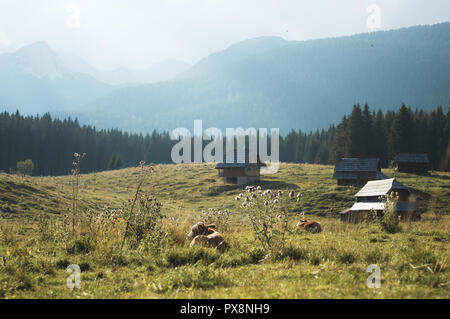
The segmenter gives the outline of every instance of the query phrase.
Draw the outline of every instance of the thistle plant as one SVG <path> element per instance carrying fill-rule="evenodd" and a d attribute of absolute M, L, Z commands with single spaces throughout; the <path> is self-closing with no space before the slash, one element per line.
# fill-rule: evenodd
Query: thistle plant
<path fill-rule="evenodd" d="M 227 209 L 219 210 L 218 210 L 214 208 L 209 208 L 209 209 L 202 212 L 200 216 L 200 221 L 206 224 L 215 224 L 217 228 L 221 231 L 227 231 L 232 213 Z"/>
<path fill-rule="evenodd" d="M 157 201 L 153 194 L 144 193 L 141 189 L 143 184 L 149 176 L 155 172 L 155 165 L 153 164 L 145 165 L 145 162 L 141 161 L 139 166 L 140 172 L 138 178 L 136 190 L 132 199 L 129 200 L 125 205 L 123 209 L 125 224 L 125 229 L 122 240 L 121 249 L 122 249 L 127 238 L 129 240 L 131 245 L 135 247 L 144 239 L 148 239 L 153 243 L 162 240 L 162 229 L 161 224 L 164 217 L 161 211 L 161 203 Z"/>
<path fill-rule="evenodd" d="M 73 169 L 71 170 L 72 188 L 72 231 L 73 236 L 76 240 L 77 235 L 78 215 L 78 201 L 79 185 L 81 176 L 80 172 L 81 168 L 81 163 L 82 159 L 86 156 L 86 153 L 80 154 L 75 152 L 73 156 L 76 159 L 72 163 Z"/>
<path fill-rule="evenodd" d="M 396 204 L 398 200 L 398 195 L 394 192 L 392 192 L 383 199 L 385 200 L 384 205 L 383 213 L 379 221 L 380 227 L 385 231 L 389 233 L 394 233 L 398 232 L 402 229 L 399 224 L 399 216 L 396 211 Z"/>
<path fill-rule="evenodd" d="M 288 218 L 296 202 L 294 194 L 292 191 L 287 194 L 280 190 L 275 192 L 269 189 L 264 191 L 257 187 L 247 188 L 248 195 L 243 197 L 242 205 L 251 223 L 255 237 L 262 247 L 271 254 L 279 252 L 285 245 L 287 232 L 289 231 L 288 226 Z"/>

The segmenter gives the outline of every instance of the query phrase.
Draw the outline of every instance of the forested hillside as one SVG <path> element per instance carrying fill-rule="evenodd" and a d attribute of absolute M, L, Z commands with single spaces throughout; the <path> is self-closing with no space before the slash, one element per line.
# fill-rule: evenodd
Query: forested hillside
<path fill-rule="evenodd" d="M 114 168 L 134 166 L 141 160 L 157 163 L 171 163 L 171 150 L 176 141 L 171 141 L 168 131 L 159 133 L 154 131 L 150 134 L 130 134 L 116 129 L 98 130 L 89 126 L 81 126 L 77 120 L 65 120 L 53 119 L 47 114 L 41 117 L 23 116 L 19 113 L 11 114 L 5 112 L 0 115 L 0 170 L 8 171 L 16 168 L 16 162 L 31 159 L 35 165 L 33 174 L 38 175 L 60 175 L 68 174 L 71 168 L 72 155 L 75 152 L 88 154 L 83 163 L 83 172 L 99 171 Z M 450 108 L 445 114 L 441 106 L 429 113 L 419 110 L 414 111 L 402 105 L 398 112 L 390 111 L 384 113 L 380 110 L 373 112 L 367 104 L 361 109 L 360 105 L 355 105 L 351 114 L 344 117 L 339 125 L 330 127 L 326 130 L 312 132 L 292 131 L 280 139 L 280 160 L 284 162 L 333 164 L 342 157 L 378 157 L 385 168 L 398 152 L 428 152 L 433 169 L 448 170 L 449 166 Z"/>

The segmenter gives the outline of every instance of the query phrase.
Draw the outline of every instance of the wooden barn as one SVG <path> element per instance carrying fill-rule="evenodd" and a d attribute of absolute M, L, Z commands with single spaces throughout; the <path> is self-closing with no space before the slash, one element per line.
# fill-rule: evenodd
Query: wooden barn
<path fill-rule="evenodd" d="M 403 220 L 416 220 L 420 219 L 419 211 L 417 206 L 414 202 L 410 202 L 410 192 L 407 187 L 397 181 L 393 178 L 389 179 L 369 181 L 355 196 L 356 199 L 354 204 L 351 208 L 340 213 L 340 217 L 341 221 L 357 223 L 367 219 L 369 212 L 372 210 L 376 212 L 377 216 L 381 216 L 385 206 L 386 197 L 390 195 L 393 191 L 398 196 L 398 200 L 395 204 L 397 215 Z"/>
<path fill-rule="evenodd" d="M 225 183 L 236 184 L 244 185 L 252 182 L 259 181 L 260 177 L 260 168 L 266 166 L 266 164 L 261 162 L 258 156 L 253 156 L 257 159 L 255 163 L 250 160 L 249 152 L 247 149 L 241 152 L 234 150 L 233 162 L 225 162 L 225 157 L 223 163 L 218 163 L 215 168 L 219 170 L 219 177 L 221 177 Z"/>
<path fill-rule="evenodd" d="M 428 155 L 423 153 L 409 154 L 411 153 L 400 153 L 394 158 L 395 164 L 395 171 L 401 172 L 422 173 L 428 171 L 429 167 L 429 162 Z"/>
<path fill-rule="evenodd" d="M 385 179 L 388 177 L 381 172 L 380 162 L 378 158 L 344 158 L 335 165 L 333 178 L 337 180 L 337 185 L 363 185 L 370 180 L 374 180 Z"/>

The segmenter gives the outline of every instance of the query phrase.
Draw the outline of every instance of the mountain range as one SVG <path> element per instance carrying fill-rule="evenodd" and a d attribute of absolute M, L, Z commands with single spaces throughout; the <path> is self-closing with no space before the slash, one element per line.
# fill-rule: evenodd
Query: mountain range
<path fill-rule="evenodd" d="M 110 83 L 106 84 L 99 75 L 81 68 L 70 70 L 45 43 L 37 43 L 11 54 L 0 55 L 0 106 L 9 110 L 17 108 L 25 113 L 50 111 L 57 116 L 77 116 L 81 122 L 101 128 L 117 127 L 129 131 L 169 130 L 178 127 L 191 128 L 195 119 L 202 119 L 205 127 L 255 127 L 280 128 L 282 133 L 292 129 L 310 130 L 325 127 L 340 120 L 342 116 L 349 113 L 355 103 L 368 103 L 372 109 L 397 109 L 403 104 L 430 110 L 439 105 L 450 106 L 450 22 L 428 26 L 420 26 L 341 37 L 304 41 L 287 41 L 278 37 L 261 37 L 239 42 L 222 51 L 211 54 L 191 67 L 183 64 L 166 77 L 153 83 L 143 84 L 147 70 L 139 71 L 140 75 L 130 76 L 130 72 L 115 71 L 116 77 L 109 75 Z"/>
<path fill-rule="evenodd" d="M 32 114 L 59 111 L 73 111 L 77 108 L 105 95 L 112 91 L 113 87 L 97 80 L 91 76 L 86 74 L 72 71 L 66 67 L 60 59 L 45 42 L 38 42 L 31 45 L 24 47 L 13 53 L 5 53 L 0 55 L 0 106 L 6 110 L 13 111 L 17 109 L 26 114 Z"/>
<path fill-rule="evenodd" d="M 170 59 L 164 60 L 153 64 L 146 68 L 140 69 L 134 69 L 121 67 L 116 69 L 104 71 L 96 68 L 89 64 L 79 57 L 70 53 L 60 53 L 61 58 L 65 66 L 78 72 L 85 73 L 105 83 L 112 85 L 127 86 L 139 84 L 145 84 L 158 82 L 168 80 L 185 71 L 191 66 L 189 63 L 182 61 Z"/>

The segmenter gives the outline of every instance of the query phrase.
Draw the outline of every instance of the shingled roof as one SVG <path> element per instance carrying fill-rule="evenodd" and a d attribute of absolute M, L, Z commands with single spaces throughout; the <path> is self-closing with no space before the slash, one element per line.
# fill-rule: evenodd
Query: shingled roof
<path fill-rule="evenodd" d="M 235 168 L 244 167 L 249 164 L 258 164 L 261 166 L 266 166 L 266 164 L 259 161 L 259 155 L 257 155 L 257 163 L 254 163 L 250 162 L 250 154 L 248 149 L 247 148 L 239 153 L 237 149 L 236 149 L 232 152 L 233 157 L 233 161 L 231 162 L 226 162 L 226 154 L 224 154 L 224 159 L 222 163 L 218 163 L 215 168 L 217 169 L 230 168 Z"/>
<path fill-rule="evenodd" d="M 342 172 L 336 171 L 333 176 L 334 179 L 359 179 L 357 178 L 364 179 L 387 179 L 388 177 L 383 173 L 379 171 L 367 172 Z"/>
<path fill-rule="evenodd" d="M 398 182 L 393 178 L 389 179 L 377 180 L 372 181 L 368 181 L 364 187 L 354 196 L 357 197 L 364 197 L 381 196 L 386 195 L 392 190 L 408 190 L 408 188 L 402 184 Z"/>
<path fill-rule="evenodd" d="M 336 164 L 335 169 L 336 172 L 375 172 L 380 170 L 379 159 L 377 158 L 344 158 Z"/>
<path fill-rule="evenodd" d="M 413 153 L 415 154 L 409 153 L 400 153 L 395 157 L 395 161 L 398 163 L 429 163 L 428 155 L 425 153 Z"/>

